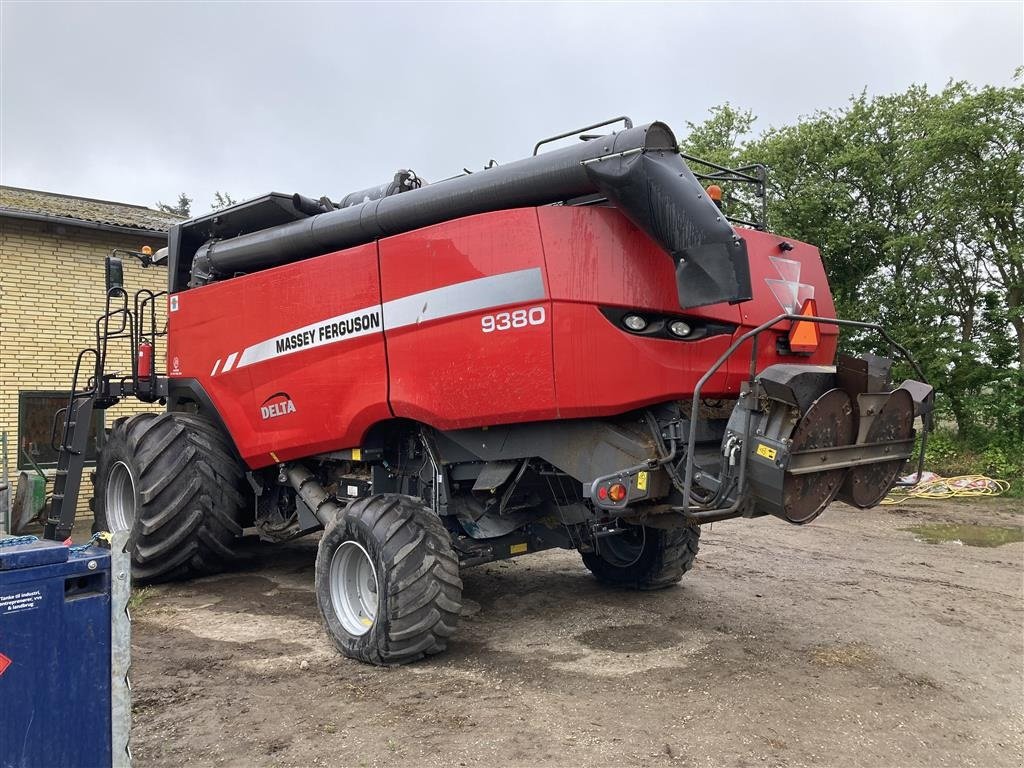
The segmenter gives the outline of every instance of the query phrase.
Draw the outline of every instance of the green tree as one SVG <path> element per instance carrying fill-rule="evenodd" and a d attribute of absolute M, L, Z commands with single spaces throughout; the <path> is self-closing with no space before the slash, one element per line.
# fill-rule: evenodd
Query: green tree
<path fill-rule="evenodd" d="M 710 108 L 710 118 L 699 124 L 687 121 L 687 134 L 680 143 L 680 150 L 684 153 L 730 167 L 741 164 L 744 159 L 745 139 L 749 137 L 756 119 L 752 111 L 738 109 L 728 103 Z"/>
<path fill-rule="evenodd" d="M 184 193 L 181 193 L 176 204 L 172 205 L 161 202 L 156 203 L 157 209 L 164 212 L 187 217 L 191 216 L 191 205 L 194 199 L 189 197 Z M 213 212 L 236 204 L 237 202 L 229 193 L 216 191 L 210 207 Z"/>
<path fill-rule="evenodd" d="M 979 431 L 1020 437 L 1024 432 L 1024 334 L 1021 224 L 1024 198 L 1024 94 L 1020 87 L 977 89 L 965 83 L 951 83 L 937 94 L 917 85 L 900 94 L 872 97 L 862 93 L 842 109 L 819 112 L 790 126 L 774 128 L 753 139 L 745 139 L 754 117 L 728 105 L 715 109 L 705 123 L 694 125 L 680 146 L 687 152 L 732 165 L 760 161 L 770 166 L 769 225 L 773 231 L 816 244 L 821 250 L 840 317 L 880 320 L 909 346 L 923 364 L 964 437 Z M 843 346 L 853 352 L 863 349 L 866 339 L 844 332 Z"/>
<path fill-rule="evenodd" d="M 728 168 L 736 168 L 746 164 L 746 138 L 750 136 L 756 118 L 750 110 L 740 110 L 726 103 L 710 110 L 710 117 L 702 123 L 697 124 L 687 121 L 687 134 L 680 143 L 679 148 L 684 155 Z M 731 215 L 753 221 L 758 220 L 761 214 L 761 201 L 752 185 L 741 182 L 730 182 L 705 178 L 701 181 L 707 185 L 715 182 L 723 190 L 724 210 Z M 714 168 L 691 159 L 690 163 L 695 173 L 711 176 L 717 172 Z"/>
<path fill-rule="evenodd" d="M 938 279 L 935 289 L 956 316 L 957 334 L 951 360 L 949 395 L 961 430 L 1000 426 L 1024 437 L 1024 232 L 1020 231 L 1024 220 L 1024 87 L 974 89 L 963 83 L 951 83 L 941 95 L 943 106 L 926 117 L 925 138 L 920 147 L 918 177 L 933 218 L 924 251 Z"/>
<path fill-rule="evenodd" d="M 215 191 L 214 200 L 211 206 L 211 210 L 219 210 L 236 204 L 237 201 L 232 198 L 229 193 L 222 193 L 219 191 Z"/>
<path fill-rule="evenodd" d="M 179 194 L 177 203 L 172 205 L 161 202 L 156 203 L 157 209 L 163 212 L 187 217 L 190 216 L 190 210 L 193 199 L 188 197 L 184 192 Z"/>

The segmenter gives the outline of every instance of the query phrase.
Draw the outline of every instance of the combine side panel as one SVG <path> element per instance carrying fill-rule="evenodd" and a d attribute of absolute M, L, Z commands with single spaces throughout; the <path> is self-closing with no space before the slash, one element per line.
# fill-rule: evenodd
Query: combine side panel
<path fill-rule="evenodd" d="M 390 403 L 395 415 L 420 421 L 442 429 L 550 419 L 557 417 L 552 372 L 551 310 L 546 284 L 544 256 L 534 209 L 526 208 L 467 217 L 380 240 L 382 292 L 390 374 Z"/>
<path fill-rule="evenodd" d="M 725 303 L 687 310 L 680 309 L 674 266 L 659 246 L 615 208 L 594 206 L 580 207 L 553 207 L 537 208 L 546 254 L 553 306 L 554 362 L 560 417 L 605 416 L 691 394 L 696 381 L 706 372 L 709 364 L 727 348 L 740 321 L 738 307 Z M 656 318 L 687 318 L 696 330 L 693 340 L 666 338 L 665 334 L 629 333 L 618 320 L 602 314 L 601 308 L 632 309 L 654 324 Z M 709 395 L 723 395 L 729 391 L 724 369 L 708 384 Z"/>
<path fill-rule="evenodd" d="M 213 402 L 247 464 L 255 468 L 320 452 L 358 445 L 365 430 L 376 421 L 388 418 L 386 366 L 376 243 L 370 244 L 188 291 L 171 297 L 169 359 L 170 376 L 196 378 Z"/>

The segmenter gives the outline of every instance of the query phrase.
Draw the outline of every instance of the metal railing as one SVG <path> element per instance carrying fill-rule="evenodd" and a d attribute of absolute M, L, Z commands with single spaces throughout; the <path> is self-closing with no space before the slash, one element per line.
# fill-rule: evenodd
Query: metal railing
<path fill-rule="evenodd" d="M 744 343 L 752 341 L 748 381 L 751 386 L 755 385 L 759 335 L 784 321 L 795 321 L 808 322 L 875 331 L 905 360 L 910 364 L 922 382 L 926 383 L 923 371 L 908 351 L 887 333 L 884 328 L 876 323 L 785 313 L 765 322 L 736 338 L 697 382 L 693 394 L 686 455 L 686 461 L 682 492 L 683 502 L 679 511 L 700 521 L 708 522 L 712 519 L 720 519 L 736 512 L 744 501 L 747 461 L 749 454 L 751 409 L 747 408 L 742 442 L 740 446 L 739 471 L 734 502 L 726 507 L 706 507 L 698 504 L 695 511 L 691 511 L 691 494 L 693 486 L 696 440 L 700 423 L 699 410 L 701 393 L 704 386 Z M 924 429 L 917 459 L 916 478 L 920 478 L 923 468 L 927 435 L 932 426 L 931 412 L 922 413 Z M 897 485 L 916 485 L 916 480 L 909 483 L 897 483 Z M 723 478 L 719 475 L 715 480 L 722 482 Z"/>

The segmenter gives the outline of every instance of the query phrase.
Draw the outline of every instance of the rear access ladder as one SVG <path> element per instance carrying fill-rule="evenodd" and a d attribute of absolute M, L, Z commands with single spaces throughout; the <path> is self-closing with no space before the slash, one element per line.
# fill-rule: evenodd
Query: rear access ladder
<path fill-rule="evenodd" d="M 96 320 L 95 346 L 81 350 L 77 357 L 67 406 L 56 413 L 50 443 L 59 451 L 53 492 L 51 496 L 44 532 L 45 539 L 64 540 L 69 536 L 74 525 L 94 411 L 107 409 L 128 396 L 144 402 L 164 401 L 167 391 L 166 378 L 155 374 L 155 349 L 157 338 L 166 334 L 164 330 L 157 331 L 156 314 L 156 300 L 167 293 L 141 290 L 136 293 L 131 308 L 127 292 L 118 284 L 107 290 L 105 313 Z M 110 342 L 120 338 L 128 338 L 131 352 L 131 376 L 105 372 Z M 151 347 L 146 370 L 139 371 L 140 348 L 147 344 Z M 82 364 L 92 356 L 93 373 L 81 387 Z M 58 446 L 56 440 L 59 425 L 61 437 Z"/>

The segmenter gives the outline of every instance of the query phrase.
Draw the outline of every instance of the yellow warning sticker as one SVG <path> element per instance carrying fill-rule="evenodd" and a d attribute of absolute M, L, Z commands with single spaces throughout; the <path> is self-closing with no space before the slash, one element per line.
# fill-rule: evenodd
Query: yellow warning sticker
<path fill-rule="evenodd" d="M 361 461 L 361 449 L 357 448 L 351 449 L 351 456 L 353 461 Z"/>
<path fill-rule="evenodd" d="M 637 475 L 636 482 L 636 486 L 638 490 L 645 491 L 647 490 L 648 476 L 648 471 L 640 471 Z"/>
<path fill-rule="evenodd" d="M 759 444 L 756 449 L 756 454 L 773 461 L 777 455 L 777 450 L 764 444 Z"/>
<path fill-rule="evenodd" d="M 526 553 L 528 550 L 528 543 L 518 543 L 510 546 L 510 554 L 514 555 Z"/>

